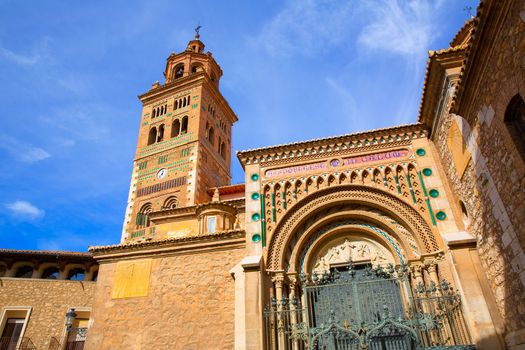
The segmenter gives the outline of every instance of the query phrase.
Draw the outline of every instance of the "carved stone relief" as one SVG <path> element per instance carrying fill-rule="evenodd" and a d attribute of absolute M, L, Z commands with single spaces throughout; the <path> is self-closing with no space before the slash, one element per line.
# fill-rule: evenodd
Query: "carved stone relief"
<path fill-rule="evenodd" d="M 350 262 L 354 264 L 365 263 L 369 263 L 374 267 L 386 265 L 390 263 L 396 263 L 391 252 L 378 242 L 364 238 L 347 237 L 332 242 L 320 250 L 314 260 L 312 271 L 322 274 L 330 270 L 331 267 L 337 266 L 346 265 Z"/>

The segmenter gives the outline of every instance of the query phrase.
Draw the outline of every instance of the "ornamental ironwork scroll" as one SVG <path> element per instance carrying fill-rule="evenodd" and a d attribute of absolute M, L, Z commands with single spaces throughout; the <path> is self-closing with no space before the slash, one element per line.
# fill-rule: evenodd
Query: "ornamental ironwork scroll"
<path fill-rule="evenodd" d="M 356 267 L 351 264 L 343 268 L 333 268 L 328 272 L 320 274 L 315 272 L 310 276 L 303 274 L 299 276 L 300 284 L 300 297 L 277 299 L 273 298 L 264 311 L 265 321 L 266 348 L 276 350 L 367 350 L 464 349 L 474 349 L 461 311 L 460 298 L 448 283 L 443 280 L 438 286 L 433 283 L 427 286 L 420 285 L 412 292 L 410 285 L 410 273 L 406 264 L 395 267 L 391 265 L 374 267 L 367 265 Z"/>

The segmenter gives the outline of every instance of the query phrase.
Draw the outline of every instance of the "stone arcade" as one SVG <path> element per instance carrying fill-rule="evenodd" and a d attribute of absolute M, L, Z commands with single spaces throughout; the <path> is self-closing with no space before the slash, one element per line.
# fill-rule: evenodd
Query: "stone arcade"
<path fill-rule="evenodd" d="M 223 71 L 197 35 L 183 52 L 168 56 L 163 84 L 157 82 L 139 97 L 143 105 L 139 135 L 121 241 L 118 245 L 89 247 L 89 253 L 1 250 L 0 255 L 0 349 L 292 349 L 525 349 L 525 333 L 525 2 L 520 0 L 482 0 L 477 16 L 467 21 L 446 49 L 430 52 L 417 123 L 384 129 L 236 152 L 246 174 L 244 184 L 230 185 L 231 129 L 237 118 L 218 88 Z"/>

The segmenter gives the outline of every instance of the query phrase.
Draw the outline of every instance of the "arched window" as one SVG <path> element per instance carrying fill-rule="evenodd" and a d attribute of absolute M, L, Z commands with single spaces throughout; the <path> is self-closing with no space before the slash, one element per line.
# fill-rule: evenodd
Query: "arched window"
<path fill-rule="evenodd" d="M 33 273 L 33 267 L 28 265 L 24 265 L 24 266 L 19 267 L 16 272 L 15 277 L 20 278 L 31 278 Z"/>
<path fill-rule="evenodd" d="M 151 144 L 155 143 L 157 136 L 157 131 L 156 127 L 154 127 L 150 129 L 149 134 L 148 141 L 148 145 L 153 145 Z"/>
<path fill-rule="evenodd" d="M 93 272 L 92 278 L 91 280 L 93 281 L 97 281 L 98 277 L 98 270 L 97 270 Z"/>
<path fill-rule="evenodd" d="M 513 140 L 515 146 L 523 159 L 525 160 L 525 102 L 521 96 L 518 94 L 511 99 L 505 113 L 504 120 L 506 126 Z"/>
<path fill-rule="evenodd" d="M 156 116 L 156 109 L 153 109 L 152 114 L 152 118 L 155 118 Z"/>
<path fill-rule="evenodd" d="M 74 268 L 69 271 L 67 279 L 70 280 L 76 281 L 80 281 L 84 280 L 85 276 L 85 270 L 81 268 Z"/>
<path fill-rule="evenodd" d="M 147 203 L 142 206 L 137 215 L 136 222 L 137 228 L 149 227 L 150 225 L 149 213 L 153 210 L 152 209 L 151 203 Z"/>
<path fill-rule="evenodd" d="M 202 64 L 198 63 L 197 63 L 193 65 L 192 66 L 192 73 L 197 73 L 203 71 L 203 67 Z"/>
<path fill-rule="evenodd" d="M 178 109 L 178 100 L 175 100 L 174 107 L 175 110 Z"/>
<path fill-rule="evenodd" d="M 52 266 L 50 267 L 49 267 L 44 270 L 41 278 L 46 279 L 58 279 L 60 276 L 59 268 Z"/>
<path fill-rule="evenodd" d="M 213 74 L 212 72 L 211 77 L 212 82 L 215 82 L 216 81 L 216 77 L 214 73 Z"/>
<path fill-rule="evenodd" d="M 220 155 L 225 159 L 226 159 L 225 144 L 223 141 L 220 146 Z"/>
<path fill-rule="evenodd" d="M 218 145 L 217 152 L 220 154 L 221 145 L 222 141 L 222 139 L 219 135 L 218 140 Z"/>
<path fill-rule="evenodd" d="M 214 128 L 212 127 L 210 127 L 208 134 L 208 140 L 213 146 L 214 144 Z"/>
<path fill-rule="evenodd" d="M 172 138 L 178 136 L 180 133 L 180 123 L 179 119 L 177 119 L 173 121 L 171 131 L 171 136 Z"/>
<path fill-rule="evenodd" d="M 177 79 L 183 77 L 184 73 L 184 65 L 182 64 L 180 64 L 176 66 L 174 72 L 175 70 L 174 78 Z"/>
<path fill-rule="evenodd" d="M 187 104 L 186 101 L 186 98 L 184 98 L 182 99 L 183 103 L 182 101 L 183 105 L 184 108 Z"/>
<path fill-rule="evenodd" d="M 188 130 L 188 116 L 184 116 L 182 119 L 181 125 L 181 129 L 180 134 L 186 134 Z"/>
<path fill-rule="evenodd" d="M 164 132 L 164 124 L 161 124 L 159 127 L 158 131 L 157 142 L 161 142 L 163 140 Z"/>
<path fill-rule="evenodd" d="M 167 198 L 163 206 L 164 209 L 174 209 L 178 207 L 178 201 L 177 197 L 173 196 Z"/>

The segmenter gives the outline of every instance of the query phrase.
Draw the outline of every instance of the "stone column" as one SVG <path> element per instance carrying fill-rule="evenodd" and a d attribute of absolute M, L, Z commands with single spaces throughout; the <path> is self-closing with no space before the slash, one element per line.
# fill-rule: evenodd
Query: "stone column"
<path fill-rule="evenodd" d="M 289 290 L 290 306 L 290 310 L 291 316 L 290 314 L 292 329 L 294 329 L 298 322 L 297 317 L 297 310 L 298 300 L 296 300 L 296 296 L 297 276 L 294 274 L 288 276 L 289 282 Z M 292 350 L 299 350 L 299 342 L 297 338 L 294 338 Z"/>
<path fill-rule="evenodd" d="M 285 339 L 283 330 L 284 328 L 283 318 L 281 313 L 283 309 L 282 301 L 283 299 L 284 272 L 283 271 L 279 272 L 276 272 L 272 279 L 273 284 L 274 282 L 276 295 L 277 305 L 277 316 L 278 350 L 286 350 L 285 343 Z"/>
<path fill-rule="evenodd" d="M 33 278 L 37 279 L 42 277 L 43 271 L 43 267 L 41 263 L 36 262 L 34 263 L 33 264 L 33 271 L 31 279 L 32 278 Z"/>
<path fill-rule="evenodd" d="M 439 278 L 437 272 L 437 261 L 434 259 L 429 260 L 425 261 L 425 266 L 430 278 L 431 282 L 435 284 L 436 290 L 436 295 L 441 295 L 441 293 L 439 289 Z"/>

